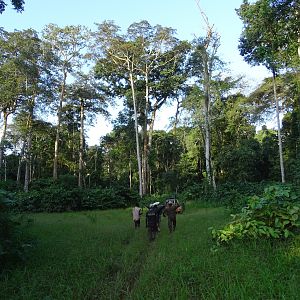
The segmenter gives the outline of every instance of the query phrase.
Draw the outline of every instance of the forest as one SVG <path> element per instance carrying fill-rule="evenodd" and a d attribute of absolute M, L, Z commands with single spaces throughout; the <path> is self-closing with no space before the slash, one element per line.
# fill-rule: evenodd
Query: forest
<path fill-rule="evenodd" d="M 252 65 L 262 64 L 274 74 L 248 95 L 243 94 L 247 84 L 240 78 L 233 78 L 223 62 L 217 57 L 221 38 L 208 22 L 206 36 L 196 38 L 192 41 L 181 41 L 176 38 L 175 30 L 158 25 L 152 26 L 146 21 L 131 24 L 124 33 L 113 21 L 107 21 L 97 25 L 97 30 L 93 32 L 83 26 L 69 26 L 61 28 L 54 24 L 48 24 L 40 34 L 32 29 L 10 32 L 1 29 L 1 115 L 2 127 L 0 157 L 1 181 L 3 185 L 13 185 L 27 192 L 40 180 L 57 180 L 62 176 L 76 177 L 78 188 L 89 188 L 123 186 L 139 193 L 141 197 L 151 194 L 181 191 L 193 184 L 206 184 L 216 190 L 217 186 L 225 182 L 298 181 L 299 113 L 299 68 L 298 41 L 297 4 L 292 1 L 276 1 L 274 7 L 262 7 L 258 10 L 253 10 L 256 5 L 243 4 L 237 12 L 244 24 L 238 47 L 243 58 Z M 124 108 L 113 122 L 113 130 L 99 141 L 98 145 L 89 146 L 86 142 L 86 125 L 92 123 L 98 114 L 108 117 L 108 106 L 122 100 Z M 154 130 L 157 112 L 164 106 L 176 106 L 176 113 L 170 120 L 170 131 Z M 282 125 L 278 119 L 276 130 L 257 125 L 282 116 Z M 260 32 L 260 28 L 268 23 L 270 31 Z"/>
<path fill-rule="evenodd" d="M 96 31 L 81 25 L 60 26 L 48 23 L 40 33 L 32 29 L 8 31 L 0 27 L 0 119 L 1 123 L 0 158 L 0 221 L 5 225 L 0 233 L 0 262 L 4 262 L 19 249 L 17 256 L 22 256 L 19 241 L 12 242 L 12 230 L 16 226 L 10 214 L 83 212 L 112 209 L 128 209 L 138 202 L 143 206 L 154 200 L 163 201 L 170 195 L 176 195 L 181 202 L 226 207 L 236 213 L 248 203 L 247 209 L 236 215 L 236 220 L 246 226 L 242 233 L 230 226 L 221 231 L 212 228 L 213 237 L 221 244 L 243 234 L 249 237 L 265 236 L 279 238 L 292 236 L 295 228 L 299 228 L 298 207 L 294 202 L 299 201 L 300 161 L 300 63 L 299 1 L 290 0 L 266 0 L 244 1 L 236 11 L 243 24 L 238 46 L 241 55 L 249 65 L 261 65 L 271 72 L 269 76 L 250 92 L 245 78 L 232 76 L 226 62 L 219 58 L 220 36 L 202 11 L 205 34 L 189 41 L 176 38 L 176 29 L 152 24 L 145 20 L 134 23 L 127 28 L 120 28 L 115 21 L 105 21 L 96 25 Z M 87 129 L 100 116 L 110 119 L 114 129 L 101 138 L 96 146 L 87 144 Z M 162 109 L 173 106 L 176 112 L 169 120 L 169 130 L 155 130 L 157 116 Z M 120 102 L 124 109 L 112 121 L 109 111 Z M 266 214 L 272 219 L 272 225 L 264 223 Z M 5 9 L 4 1 L 0 1 L 1 14 Z M 251 211 L 264 207 L 263 214 Z M 274 120 L 272 129 L 264 124 Z"/>

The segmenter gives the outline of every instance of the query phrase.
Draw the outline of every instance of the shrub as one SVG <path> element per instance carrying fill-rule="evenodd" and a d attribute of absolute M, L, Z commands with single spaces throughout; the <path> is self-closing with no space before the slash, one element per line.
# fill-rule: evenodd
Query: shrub
<path fill-rule="evenodd" d="M 66 189 L 59 185 L 55 185 L 47 188 L 41 191 L 40 195 L 41 203 L 41 210 L 49 212 L 61 212 L 65 211 L 74 210 L 73 211 L 81 209 L 81 200 L 83 196 L 83 190 L 79 188 L 70 189 Z"/>
<path fill-rule="evenodd" d="M 76 176 L 70 175 L 60 175 L 56 181 L 52 178 L 45 178 L 37 179 L 31 182 L 30 185 L 30 190 L 32 190 L 39 191 L 51 186 L 59 186 L 65 189 L 69 190 L 77 187 L 77 185 L 78 185 Z"/>
<path fill-rule="evenodd" d="M 209 203 L 215 205 L 220 205 L 225 206 L 233 212 L 239 211 L 242 207 L 246 205 L 246 200 L 248 196 L 261 195 L 266 184 L 264 183 L 257 183 L 238 182 L 234 183 L 227 183 L 219 184 L 216 191 L 215 191 L 210 187 L 206 184 L 198 184 L 192 185 L 187 188 L 180 194 L 180 198 L 185 202 L 190 200 L 197 201 L 204 203 Z"/>
<path fill-rule="evenodd" d="M 228 224 L 222 229 L 218 230 L 211 228 L 213 237 L 218 243 L 227 243 L 233 239 L 258 238 L 287 238 L 293 236 L 294 232 L 300 227 L 299 218 L 300 208 L 299 204 L 295 201 L 300 199 L 292 192 L 290 186 L 271 186 L 264 189 L 264 193 L 262 197 L 254 196 L 250 197 L 248 201 L 248 205 L 242 209 L 241 213 L 232 215 L 233 221 Z"/>
<path fill-rule="evenodd" d="M 110 188 L 94 189 L 86 190 L 83 196 L 82 201 L 82 209 L 99 209 L 120 208 L 124 208 L 130 206 L 139 201 L 139 195 L 125 187 L 119 187 L 117 188 Z"/>
<path fill-rule="evenodd" d="M 39 212 L 43 211 L 42 204 L 41 192 L 39 191 L 31 191 L 27 193 L 23 192 L 20 192 L 16 194 L 16 202 L 14 205 L 14 210 L 21 212 Z"/>
<path fill-rule="evenodd" d="M 17 184 L 15 180 L 9 180 L 9 179 L 5 181 L 1 180 L 0 183 L 0 190 L 10 191 L 11 192 L 21 189 L 21 186 Z"/>
<path fill-rule="evenodd" d="M 17 200 L 14 207 L 16 211 L 39 212 L 52 212 L 75 211 L 86 209 L 88 210 L 97 209 L 124 208 L 134 204 L 139 200 L 139 195 L 136 193 L 125 187 L 120 186 L 116 187 L 92 189 L 84 189 L 78 188 L 73 176 L 61 176 L 59 181 L 54 181 L 51 179 L 44 179 L 36 181 L 32 184 L 31 189 L 28 193 L 22 192 L 17 193 Z"/>
<path fill-rule="evenodd" d="M 16 262 L 25 260 L 26 249 L 32 245 L 26 242 L 22 232 L 20 228 L 20 223 L 13 220 L 9 213 L 9 207 L 14 203 L 13 195 L 5 191 L 0 190 L 0 271 L 4 269 L 4 267 L 11 265 Z"/>

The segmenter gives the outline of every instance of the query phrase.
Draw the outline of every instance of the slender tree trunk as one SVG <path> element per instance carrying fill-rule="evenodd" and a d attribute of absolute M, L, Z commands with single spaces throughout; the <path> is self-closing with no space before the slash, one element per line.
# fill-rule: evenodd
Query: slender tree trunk
<path fill-rule="evenodd" d="M 4 158 L 4 180 L 6 183 L 7 179 L 7 161 L 5 156 Z"/>
<path fill-rule="evenodd" d="M 134 110 L 135 130 L 136 142 L 137 160 L 138 164 L 139 184 L 139 194 L 141 198 L 143 195 L 142 175 L 142 169 L 141 162 L 140 149 L 139 140 L 138 129 L 137 110 L 136 101 L 134 84 L 133 75 L 129 68 L 130 73 L 129 76 L 132 94 L 132 95 Z"/>
<path fill-rule="evenodd" d="M 131 152 L 130 150 L 129 159 L 129 179 L 128 177 L 129 181 L 129 187 L 131 191 L 132 188 L 132 169 L 131 156 Z"/>
<path fill-rule="evenodd" d="M 31 170 L 30 172 L 31 166 L 31 162 L 32 152 L 31 154 L 32 148 L 32 130 L 33 112 L 34 102 L 32 101 L 29 105 L 29 112 L 27 126 L 28 133 L 27 134 L 27 146 L 25 152 L 25 170 L 24 187 L 24 191 L 27 192 L 28 192 L 29 188 L 29 185 L 31 178 L 30 179 L 31 174 Z"/>
<path fill-rule="evenodd" d="M 148 73 L 148 69 L 146 66 L 145 75 L 145 105 L 144 114 L 143 135 L 143 148 L 142 163 L 142 167 L 143 181 L 142 179 L 143 187 L 143 193 L 144 195 L 148 193 L 149 189 L 149 159 L 148 161 L 149 153 L 149 145 L 150 139 L 147 126 L 148 126 L 149 101 L 149 86 Z"/>
<path fill-rule="evenodd" d="M 280 163 L 281 175 L 281 179 L 282 183 L 285 183 L 285 176 L 284 165 L 283 154 L 282 143 L 280 125 L 280 121 L 279 114 L 280 116 L 279 108 L 279 104 L 277 95 L 276 78 L 276 74 L 274 68 L 272 71 L 273 79 L 273 83 L 274 99 L 276 106 L 276 111 L 277 127 L 278 137 L 279 153 Z"/>
<path fill-rule="evenodd" d="M 181 102 L 180 102 L 179 98 L 175 99 L 177 100 L 176 110 L 175 114 L 175 118 L 173 127 L 174 135 L 176 136 L 177 127 L 179 118 L 179 114 Z"/>
<path fill-rule="evenodd" d="M 74 163 L 76 160 L 76 142 L 75 142 L 77 139 L 76 134 L 75 123 L 73 120 L 72 129 L 71 145 L 72 149 L 72 159 Z M 76 175 L 76 168 L 73 168 L 73 174 L 75 178 Z M 73 116 L 74 118 L 74 115 Z"/>
<path fill-rule="evenodd" d="M 25 170 L 24 185 L 24 192 L 28 192 L 29 190 L 29 160 L 26 159 L 25 162 Z"/>
<path fill-rule="evenodd" d="M 150 152 L 150 151 L 152 148 L 153 137 L 154 127 L 156 117 L 157 109 L 157 105 L 154 105 L 154 107 L 151 118 L 149 126 L 148 141 L 148 157 Z M 149 159 L 148 162 L 148 186 L 149 186 L 148 190 L 151 195 L 152 192 L 152 173 L 149 164 Z"/>
<path fill-rule="evenodd" d="M 22 160 L 23 162 L 25 147 L 25 141 L 23 141 L 23 145 L 22 146 L 20 155 L 18 165 L 17 176 L 16 180 L 17 184 L 20 184 L 21 172 Z"/>
<path fill-rule="evenodd" d="M 154 105 L 154 108 L 152 113 L 150 122 L 149 127 L 149 132 L 148 137 L 149 135 L 148 142 L 148 146 L 149 152 L 152 147 L 153 134 L 154 130 L 154 126 L 156 117 L 157 109 L 157 105 Z"/>
<path fill-rule="evenodd" d="M 67 74 L 66 70 L 64 70 L 63 80 L 61 88 L 61 93 L 60 97 L 58 110 L 57 117 L 57 126 L 56 130 L 55 147 L 54 152 L 53 171 L 53 179 L 56 180 L 57 180 L 58 176 L 58 163 L 59 143 L 60 134 L 61 120 L 62 112 L 64 97 L 65 93 L 65 89 Z"/>
<path fill-rule="evenodd" d="M 204 109 L 205 119 L 204 123 L 205 137 L 205 161 L 206 167 L 207 177 L 209 184 L 214 188 L 212 189 L 216 190 L 216 186 L 213 169 L 212 168 L 211 147 L 211 142 L 210 121 L 210 69 L 208 65 L 209 65 L 208 58 L 207 54 L 205 52 L 204 61 L 204 95 L 205 93 L 204 100 Z"/>
<path fill-rule="evenodd" d="M 0 181 L 2 178 L 2 174 L 4 154 L 4 142 L 6 137 L 7 127 L 8 114 L 9 115 L 6 111 L 3 111 L 3 121 L 2 134 L 0 144 Z"/>
<path fill-rule="evenodd" d="M 94 166 L 94 170 L 95 174 L 97 170 L 97 165 L 98 153 L 98 149 L 96 145 L 95 147 L 95 155 Z"/>
<path fill-rule="evenodd" d="M 147 194 L 148 190 L 148 167 L 148 140 L 147 125 L 144 123 L 142 127 L 142 141 L 143 145 L 142 150 L 142 187 L 143 195 Z"/>
<path fill-rule="evenodd" d="M 83 185 L 83 173 L 84 163 L 83 159 L 84 145 L 84 104 L 83 100 L 81 100 L 80 111 L 80 125 L 81 123 L 80 130 L 80 139 L 79 158 L 79 163 L 78 182 L 78 187 L 80 187 L 80 189 Z"/>

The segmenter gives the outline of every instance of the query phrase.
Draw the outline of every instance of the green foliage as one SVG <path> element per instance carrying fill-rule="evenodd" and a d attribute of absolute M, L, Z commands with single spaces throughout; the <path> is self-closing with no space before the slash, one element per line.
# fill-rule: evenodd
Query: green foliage
<path fill-rule="evenodd" d="M 86 189 L 78 188 L 77 185 L 76 177 L 67 175 L 63 176 L 60 176 L 58 180 L 53 182 L 53 178 L 43 179 L 32 182 L 30 191 L 26 193 L 22 192 L 17 193 L 16 196 L 17 201 L 14 205 L 14 209 L 18 211 L 35 212 L 56 212 L 99 209 L 103 209 L 127 207 L 135 203 L 139 198 L 137 193 L 127 188 L 120 186 L 106 188 Z"/>
<path fill-rule="evenodd" d="M 13 192 L 19 189 L 20 189 L 20 187 L 16 182 L 16 181 L 11 180 L 7 180 L 5 181 L 1 180 L 0 183 L 0 190 L 4 190 L 6 191 Z"/>
<path fill-rule="evenodd" d="M 185 189 L 180 194 L 180 198 L 185 202 L 189 201 L 193 201 L 201 203 L 209 203 L 215 206 L 225 206 L 233 212 L 239 211 L 242 207 L 246 205 L 246 198 L 250 196 L 257 195 L 261 195 L 267 183 L 232 182 L 234 183 L 228 182 L 227 183 L 219 184 L 217 190 L 215 191 L 206 184 L 197 184 L 191 185 Z"/>
<path fill-rule="evenodd" d="M 95 209 L 124 208 L 133 205 L 139 200 L 139 195 L 133 192 L 128 189 L 121 187 L 117 188 L 113 188 L 93 189 L 87 190 L 83 195 L 81 204 L 81 208 L 86 210 Z"/>
<path fill-rule="evenodd" d="M 287 238 L 292 237 L 296 229 L 300 227 L 299 218 L 300 208 L 299 203 L 294 202 L 299 199 L 295 194 L 291 192 L 291 188 L 287 186 L 270 186 L 264 190 L 262 197 L 254 196 L 248 200 L 248 205 L 242 209 L 241 213 L 232 215 L 233 221 L 220 230 L 212 229 L 213 238 L 219 243 L 227 243 L 234 239 L 243 239 L 248 238 L 252 239 L 263 238 Z"/>
<path fill-rule="evenodd" d="M 300 6 L 294 1 L 286 0 L 282 1 L 272 0 L 259 0 L 252 2 L 245 0 L 237 12 L 244 25 L 243 31 L 240 40 L 239 48 L 241 54 L 247 62 L 254 64 L 262 64 L 269 68 L 275 68 L 285 63 L 290 64 L 297 55 L 298 24 L 296 20 Z M 264 27 L 264 31 L 260 30 Z"/>
<path fill-rule="evenodd" d="M 27 243 L 20 227 L 21 223 L 16 221 L 10 216 L 9 211 L 10 206 L 14 203 L 13 194 L 0 189 L 0 272 L 6 267 L 20 261 L 24 261 L 26 257 L 26 251 L 31 245 Z"/>
<path fill-rule="evenodd" d="M 259 143 L 253 138 L 249 138 L 240 141 L 237 145 L 231 144 L 225 147 L 223 151 L 217 155 L 218 159 L 218 165 L 224 174 L 222 179 L 225 179 L 231 181 L 248 181 L 252 182 L 258 181 L 261 177 L 261 172 L 260 172 L 262 164 L 261 151 Z"/>

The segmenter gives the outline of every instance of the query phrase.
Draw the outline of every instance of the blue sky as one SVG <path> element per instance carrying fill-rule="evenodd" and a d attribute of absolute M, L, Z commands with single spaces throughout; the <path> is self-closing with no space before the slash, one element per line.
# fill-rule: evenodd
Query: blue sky
<path fill-rule="evenodd" d="M 13 10 L 10 4 L 7 6 L 6 10 L 0 17 L 0 26 L 9 31 L 32 28 L 40 32 L 44 26 L 50 23 L 54 23 L 62 27 L 68 25 L 84 25 L 92 29 L 96 29 L 94 23 L 100 23 L 106 20 L 112 20 L 124 30 L 131 24 L 142 20 L 146 20 L 152 25 L 161 24 L 159 25 L 171 27 L 177 30 L 177 37 L 180 39 L 192 40 L 195 36 L 205 36 L 205 26 L 199 10 L 194 0 L 94 0 L 25 0 L 25 8 L 24 12 L 20 14 Z M 252 87 L 256 85 L 268 74 L 263 67 L 258 67 L 252 68 L 245 63 L 239 53 L 238 48 L 238 40 L 242 30 L 242 24 L 235 11 L 241 4 L 243 0 L 200 0 L 199 3 L 208 18 L 210 24 L 214 24 L 214 28 L 221 35 L 221 46 L 219 50 L 219 55 L 228 65 L 234 75 L 245 75 L 247 81 Z M 108 128 L 104 132 L 110 129 L 108 124 L 103 121 L 98 121 L 101 123 L 91 130 L 91 136 L 93 136 L 91 143 L 97 143 L 99 136 L 99 131 L 98 126 Z M 167 118 L 159 118 L 157 123 L 164 127 L 163 121 Z"/>
<path fill-rule="evenodd" d="M 195 0 L 105 0 L 50 0 L 25 0 L 25 11 L 21 14 L 14 11 L 9 4 L 6 10 L 0 17 L 0 26 L 9 31 L 16 29 L 20 29 L 32 28 L 40 32 L 44 26 L 50 23 L 54 23 L 60 26 L 71 25 L 85 25 L 91 29 L 95 28 L 94 23 L 100 23 L 106 20 L 112 20 L 124 30 L 131 24 L 138 21 L 145 20 L 149 21 L 151 25 L 159 24 L 163 26 L 171 27 L 177 30 L 178 38 L 183 39 L 192 40 L 194 36 L 201 36 L 205 35 L 205 31 L 204 24 L 197 6 Z M 221 45 L 219 54 L 226 62 L 230 63 L 230 67 L 235 74 L 246 74 L 250 80 L 260 80 L 265 74 L 249 72 L 250 68 L 243 60 L 238 51 L 238 40 L 242 30 L 242 24 L 234 10 L 241 5 L 242 0 L 200 0 L 200 6 L 221 36 Z"/>

